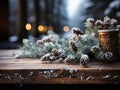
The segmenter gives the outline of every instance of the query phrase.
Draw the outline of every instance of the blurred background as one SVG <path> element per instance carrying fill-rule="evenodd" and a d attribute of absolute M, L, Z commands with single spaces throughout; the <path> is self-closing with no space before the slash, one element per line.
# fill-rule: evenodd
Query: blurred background
<path fill-rule="evenodd" d="M 22 42 L 22 39 L 25 38 L 32 40 L 40 39 L 42 35 L 46 35 L 46 33 L 48 30 L 52 30 L 61 36 L 70 36 L 71 34 L 71 28 L 74 27 L 79 27 L 84 31 L 85 29 L 84 24 L 87 18 L 89 17 L 97 19 L 101 19 L 105 16 L 108 15 L 109 17 L 117 19 L 119 22 L 120 24 L 120 0 L 0 0 L 0 45 L 0 49 L 17 49 Z"/>

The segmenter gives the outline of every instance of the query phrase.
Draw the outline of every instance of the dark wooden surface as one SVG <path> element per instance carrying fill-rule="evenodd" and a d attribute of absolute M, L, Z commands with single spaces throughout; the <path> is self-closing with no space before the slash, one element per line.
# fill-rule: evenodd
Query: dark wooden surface
<path fill-rule="evenodd" d="M 82 67 L 79 65 L 69 65 L 58 63 L 42 64 L 39 59 L 16 59 L 13 57 L 13 53 L 17 50 L 0 50 L 0 84 L 19 84 L 23 83 L 28 84 L 107 84 L 109 83 L 116 84 L 120 83 L 120 62 L 115 63 L 111 63 L 107 64 L 108 63 L 95 62 L 91 62 L 89 63 L 87 68 Z"/>

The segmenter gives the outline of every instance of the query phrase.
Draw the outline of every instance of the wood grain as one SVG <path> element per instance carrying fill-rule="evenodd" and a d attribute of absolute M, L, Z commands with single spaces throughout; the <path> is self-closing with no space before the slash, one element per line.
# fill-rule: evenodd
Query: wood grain
<path fill-rule="evenodd" d="M 105 84 L 109 83 L 113 83 L 116 84 L 120 83 L 120 62 L 112 63 L 110 63 L 92 62 L 89 63 L 87 68 L 82 67 L 78 64 L 79 65 L 68 65 L 60 63 L 54 63 L 46 64 L 42 64 L 39 59 L 16 59 L 13 57 L 13 53 L 17 50 L 0 50 L 0 83 L 24 83 L 33 84 L 37 83 L 48 84 L 84 84 L 88 83 L 93 84 L 101 84 L 105 83 Z"/>

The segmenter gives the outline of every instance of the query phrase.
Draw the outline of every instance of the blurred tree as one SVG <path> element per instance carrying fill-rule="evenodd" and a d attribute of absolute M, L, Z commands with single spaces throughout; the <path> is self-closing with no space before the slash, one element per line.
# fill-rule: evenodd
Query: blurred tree
<path fill-rule="evenodd" d="M 120 0 L 112 0 L 114 1 L 110 2 L 109 6 L 105 9 L 104 14 L 104 15 L 108 15 L 108 16 L 116 18 L 119 22 L 120 24 Z"/>
<path fill-rule="evenodd" d="M 53 26 L 55 32 L 59 34 L 63 33 L 63 26 L 68 25 L 68 21 L 69 23 L 68 18 L 68 17 L 66 9 L 66 0 L 45 0 L 46 6 L 46 23 L 47 21 L 46 25 L 49 26 Z"/>
<path fill-rule="evenodd" d="M 26 8 L 25 10 L 26 6 L 26 1 L 24 0 L 9 0 L 9 4 L 10 8 L 9 7 L 10 11 L 10 17 L 9 15 L 10 19 L 10 36 L 9 40 L 12 42 L 20 41 L 21 43 L 22 39 L 27 37 L 26 32 L 28 31 L 25 30 L 26 18 Z"/>
<path fill-rule="evenodd" d="M 28 32 L 28 39 L 33 40 L 34 40 L 34 37 L 36 36 L 36 32 L 37 30 L 36 29 L 37 25 L 36 27 L 37 23 L 37 20 L 36 22 L 37 18 L 36 16 L 37 16 L 36 6 L 35 8 L 36 5 L 35 0 L 27 0 L 27 1 L 26 5 L 27 3 L 26 8 L 27 6 L 26 11 L 27 14 L 26 17 L 27 15 L 26 19 L 27 23 L 26 26 L 27 24 L 26 29 Z M 28 26 L 28 27 L 27 28 L 27 26 Z"/>
<path fill-rule="evenodd" d="M 40 25 L 42 25 L 42 28 L 46 28 L 46 32 L 48 30 L 50 26 L 53 27 L 55 33 L 62 34 L 64 33 L 63 28 L 64 26 L 68 26 L 72 27 L 75 26 L 79 27 L 83 30 L 85 30 L 85 27 L 84 22 L 85 22 L 87 18 L 92 17 L 96 19 L 100 19 L 104 17 L 106 15 L 110 15 L 110 16 L 115 18 L 115 16 L 119 18 L 119 8 L 120 10 L 119 0 L 81 0 L 78 5 L 79 5 L 72 19 L 69 19 L 69 14 L 66 8 L 69 2 L 69 0 L 26 0 L 10 0 L 10 27 L 11 35 L 12 35 L 16 34 L 22 41 L 22 38 L 26 37 L 28 33 L 35 37 L 37 37 L 42 34 L 38 28 L 41 29 Z M 31 25 L 30 31 L 25 30 L 25 26 L 27 22 L 28 23 Z M 73 3 L 71 5 L 75 4 L 75 1 L 72 0 Z M 13 25 L 17 23 L 17 27 Z M 73 8 L 75 7 L 70 6 Z M 19 1 L 19 5 L 18 2 L 18 1 Z M 13 28 L 14 27 L 16 28 Z"/>
<path fill-rule="evenodd" d="M 9 37 L 9 24 L 8 20 L 9 18 L 9 14 L 8 9 L 9 11 L 8 7 L 9 9 L 8 4 L 8 0 L 0 0 L 0 13 L 1 11 L 0 16 L 0 41 L 7 41 Z"/>

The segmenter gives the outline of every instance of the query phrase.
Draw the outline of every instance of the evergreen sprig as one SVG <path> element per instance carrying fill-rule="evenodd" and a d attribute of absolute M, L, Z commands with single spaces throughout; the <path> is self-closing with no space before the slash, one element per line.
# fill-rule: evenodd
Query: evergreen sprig
<path fill-rule="evenodd" d="M 108 52 L 104 52 L 99 46 L 99 42 L 98 38 L 97 33 L 98 27 L 102 28 L 102 22 L 99 20 L 98 19 L 95 24 L 95 20 L 92 18 L 88 18 L 85 24 L 86 28 L 86 32 L 84 34 L 83 31 L 81 29 L 76 27 L 72 28 L 72 33 L 73 33 L 72 37 L 68 37 L 60 38 L 58 34 L 57 34 L 52 31 L 48 31 L 46 36 L 45 36 L 41 39 L 36 42 L 33 42 L 27 39 L 23 39 L 23 44 L 19 49 L 16 53 L 15 51 L 15 57 L 18 58 L 40 58 L 41 61 L 45 63 L 46 62 L 60 62 L 68 64 L 79 63 L 83 66 L 86 66 L 90 60 L 94 59 L 98 60 L 100 59 L 104 60 L 104 59 L 109 61 L 110 59 L 111 61 L 112 53 Z M 95 25 L 99 26 L 97 27 Z"/>

